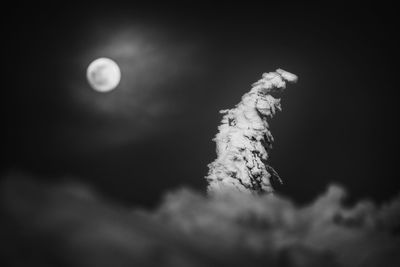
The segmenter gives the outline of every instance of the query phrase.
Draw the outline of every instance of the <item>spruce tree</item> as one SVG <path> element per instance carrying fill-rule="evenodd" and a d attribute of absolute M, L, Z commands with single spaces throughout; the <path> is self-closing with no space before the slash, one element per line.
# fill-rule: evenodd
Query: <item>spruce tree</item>
<path fill-rule="evenodd" d="M 224 114 L 221 124 L 218 128 L 219 131 L 213 140 L 216 142 L 216 149 L 217 157 L 214 162 L 208 164 L 209 172 L 206 178 L 209 183 L 207 190 L 210 195 L 226 192 L 236 191 L 253 194 L 268 193 L 274 192 L 270 181 L 274 177 L 281 181 L 277 173 L 267 164 L 269 149 L 272 147 L 273 137 L 269 129 L 269 125 L 267 119 L 273 117 L 277 110 L 281 110 L 281 106 L 280 99 L 275 94 L 284 90 L 286 86 L 286 82 L 293 82 L 297 81 L 297 76 L 283 70 L 279 69 L 274 72 L 264 73 L 261 79 L 252 85 L 251 90 L 242 96 L 241 102 L 232 109 L 225 110 L 221 110 L 220 113 Z"/>

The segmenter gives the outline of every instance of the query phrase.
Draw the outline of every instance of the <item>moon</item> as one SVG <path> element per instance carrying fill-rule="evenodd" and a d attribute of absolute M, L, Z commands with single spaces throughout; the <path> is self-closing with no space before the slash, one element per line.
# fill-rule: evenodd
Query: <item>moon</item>
<path fill-rule="evenodd" d="M 99 92 L 108 92 L 114 90 L 118 85 L 120 81 L 121 77 L 121 72 L 118 64 L 114 61 L 108 58 L 99 58 L 90 63 L 87 69 L 87 74 L 86 72 L 88 82 L 91 87 L 95 90 Z"/>

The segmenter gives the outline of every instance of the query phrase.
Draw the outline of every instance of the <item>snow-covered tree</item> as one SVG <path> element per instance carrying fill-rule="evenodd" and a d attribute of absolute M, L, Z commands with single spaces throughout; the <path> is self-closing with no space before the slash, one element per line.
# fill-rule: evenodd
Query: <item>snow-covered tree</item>
<path fill-rule="evenodd" d="M 236 191 L 253 194 L 265 193 L 269 193 L 273 191 L 270 180 L 273 176 L 280 180 L 278 174 L 267 164 L 268 154 L 268 150 L 271 146 L 273 139 L 267 120 L 268 117 L 273 117 L 277 110 L 281 110 L 280 99 L 275 97 L 271 94 L 282 91 L 286 86 L 286 82 L 293 82 L 297 81 L 297 76 L 278 68 L 275 72 L 265 73 L 262 75 L 262 79 L 253 84 L 251 90 L 242 96 L 241 102 L 237 104 L 235 108 L 227 110 L 221 110 L 220 113 L 225 114 L 218 129 L 219 131 L 214 139 L 217 145 L 217 159 L 208 165 L 209 172 L 206 178 L 209 182 L 208 189 L 208 193 L 212 195 L 224 192 Z"/>

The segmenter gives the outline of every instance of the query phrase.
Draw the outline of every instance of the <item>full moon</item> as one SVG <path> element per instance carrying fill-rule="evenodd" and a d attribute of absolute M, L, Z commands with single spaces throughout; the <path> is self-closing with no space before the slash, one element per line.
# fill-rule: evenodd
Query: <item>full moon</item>
<path fill-rule="evenodd" d="M 99 92 L 108 92 L 116 88 L 119 83 L 121 78 L 121 74 L 120 69 L 116 62 L 108 58 L 98 58 L 89 65 L 87 69 L 87 79 L 91 87 L 95 90 Z"/>

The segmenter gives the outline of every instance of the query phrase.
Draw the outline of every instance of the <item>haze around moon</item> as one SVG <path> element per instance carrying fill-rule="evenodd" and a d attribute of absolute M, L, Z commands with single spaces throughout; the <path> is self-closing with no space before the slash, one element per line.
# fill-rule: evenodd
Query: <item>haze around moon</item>
<path fill-rule="evenodd" d="M 93 89 L 99 92 L 108 92 L 115 89 L 118 85 L 120 81 L 121 77 L 121 72 L 119 67 L 116 62 L 108 58 L 98 58 L 91 63 L 88 67 L 86 72 L 88 82 Z"/>

